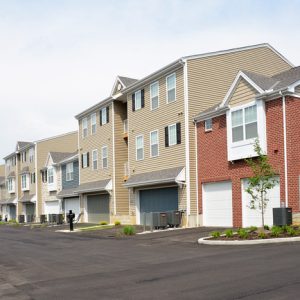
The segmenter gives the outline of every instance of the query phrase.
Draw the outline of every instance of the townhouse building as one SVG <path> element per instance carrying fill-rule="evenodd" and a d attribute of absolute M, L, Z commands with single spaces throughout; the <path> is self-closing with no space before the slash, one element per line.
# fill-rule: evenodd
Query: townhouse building
<path fill-rule="evenodd" d="M 45 212 L 44 204 L 42 196 L 42 179 L 41 172 L 43 168 L 49 151 L 67 151 L 72 152 L 76 151 L 78 142 L 77 139 L 77 131 L 33 142 L 17 142 L 17 144 L 14 152 L 4 158 L 5 162 L 5 178 L 7 190 L 4 209 L 9 219 L 17 219 L 27 222 L 39 221 L 39 216 Z"/>
<path fill-rule="evenodd" d="M 260 211 L 249 208 L 250 199 L 249 195 L 245 190 L 248 185 L 248 178 L 254 174 L 245 161 L 249 157 L 255 158 L 254 143 L 257 138 L 264 153 L 268 155 L 269 161 L 276 173 L 276 186 L 267 193 L 268 204 L 265 213 L 265 224 L 273 225 L 272 207 L 291 207 L 293 211 L 293 219 L 294 223 L 299 223 L 300 187 L 300 130 L 298 122 L 300 111 L 300 67 L 296 67 L 270 76 L 241 70 L 236 76 L 225 97 L 216 105 L 200 113 L 195 119 L 197 123 L 197 155 L 199 212 L 203 217 L 203 226 L 241 226 L 245 227 L 262 225 Z"/>
<path fill-rule="evenodd" d="M 5 174 L 5 165 L 0 165 L 0 215 L 2 220 L 2 202 L 4 205 L 5 201 L 6 193 Z"/>
<path fill-rule="evenodd" d="M 95 219 L 88 217 L 88 220 L 98 221 L 106 215 L 109 222 L 116 218 L 139 224 L 143 212 L 160 211 L 179 209 L 184 212 L 184 223 L 188 226 L 202 225 L 202 216 L 199 212 L 198 199 L 196 132 L 194 118 L 199 112 L 204 111 L 224 98 L 238 71 L 243 70 L 270 77 L 278 73 L 292 69 L 293 65 L 267 43 L 251 46 L 204 54 L 183 57 L 147 76 L 139 80 L 121 77 L 117 77 L 111 95 L 99 103 L 76 116 L 79 123 L 79 137 L 80 183 L 78 192 L 83 198 L 87 215 L 92 215 L 97 208 L 98 215 Z M 123 122 L 127 125 L 124 135 Z"/>

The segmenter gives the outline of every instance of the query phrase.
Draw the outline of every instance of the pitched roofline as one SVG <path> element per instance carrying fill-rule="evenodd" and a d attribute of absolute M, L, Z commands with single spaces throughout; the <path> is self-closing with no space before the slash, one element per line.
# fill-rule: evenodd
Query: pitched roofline
<path fill-rule="evenodd" d="M 73 131 L 65 133 L 58 135 L 43 139 L 37 140 L 33 142 L 35 144 L 47 141 L 58 138 L 73 134 L 78 133 L 77 129 L 76 131 Z"/>

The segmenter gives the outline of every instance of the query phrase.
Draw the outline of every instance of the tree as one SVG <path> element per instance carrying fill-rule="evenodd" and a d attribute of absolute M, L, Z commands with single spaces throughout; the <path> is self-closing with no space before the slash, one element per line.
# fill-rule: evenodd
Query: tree
<path fill-rule="evenodd" d="M 269 200 L 267 196 L 268 191 L 274 188 L 278 181 L 273 177 L 277 174 L 269 162 L 267 155 L 264 154 L 257 139 L 254 145 L 254 150 L 258 157 L 246 159 L 246 163 L 252 168 L 253 176 L 249 178 L 249 183 L 247 189 L 245 190 L 251 197 L 249 208 L 252 209 L 258 209 L 261 214 L 262 227 L 264 230 L 264 217 L 267 206 Z"/>

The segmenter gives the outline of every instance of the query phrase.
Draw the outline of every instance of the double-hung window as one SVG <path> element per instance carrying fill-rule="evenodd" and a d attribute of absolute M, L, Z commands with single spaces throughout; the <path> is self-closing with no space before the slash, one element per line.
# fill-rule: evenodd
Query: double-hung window
<path fill-rule="evenodd" d="M 172 102 L 176 100 L 176 75 L 175 73 L 166 77 L 167 96 L 167 103 L 168 103 Z"/>
<path fill-rule="evenodd" d="M 150 155 L 151 157 L 155 157 L 159 156 L 159 137 L 158 130 L 157 130 L 150 132 Z"/>
<path fill-rule="evenodd" d="M 28 188 L 28 175 L 26 174 L 22 174 L 21 177 L 21 186 L 22 190 L 27 190 Z"/>
<path fill-rule="evenodd" d="M 82 121 L 82 136 L 83 138 L 87 137 L 88 133 L 88 122 L 87 118 L 83 118 Z"/>
<path fill-rule="evenodd" d="M 89 165 L 89 153 L 87 152 L 88 153 L 83 153 L 82 156 L 82 168 L 87 168 Z"/>
<path fill-rule="evenodd" d="M 91 116 L 90 121 L 91 119 L 91 134 L 95 134 L 96 132 L 96 119 L 97 121 L 96 117 L 96 113 L 93 113 Z"/>
<path fill-rule="evenodd" d="M 169 146 L 176 145 L 177 143 L 176 125 L 177 124 L 172 124 L 174 125 L 169 125 L 168 127 L 169 133 L 168 138 L 169 136 Z"/>
<path fill-rule="evenodd" d="M 103 125 L 107 123 L 107 109 L 106 107 L 102 109 L 101 110 L 101 125 Z"/>
<path fill-rule="evenodd" d="M 135 110 L 138 110 L 142 108 L 142 103 L 141 90 L 140 90 L 136 92 L 135 93 Z"/>
<path fill-rule="evenodd" d="M 102 167 L 103 169 L 108 168 L 108 148 L 107 146 L 103 146 L 102 149 Z"/>
<path fill-rule="evenodd" d="M 8 178 L 7 183 L 7 188 L 9 193 L 15 192 L 14 191 L 14 179 L 12 178 Z"/>
<path fill-rule="evenodd" d="M 66 166 L 66 181 L 72 181 L 74 177 L 74 171 L 73 162 L 69 163 Z"/>
<path fill-rule="evenodd" d="M 205 121 L 205 131 L 211 131 L 212 129 L 212 119 L 211 118 L 206 120 Z"/>
<path fill-rule="evenodd" d="M 29 150 L 29 160 L 31 164 L 34 160 L 34 150 L 35 149 L 31 148 Z"/>
<path fill-rule="evenodd" d="M 144 158 L 144 140 L 143 135 L 140 135 L 136 137 L 136 160 L 143 160 Z"/>
<path fill-rule="evenodd" d="M 159 106 L 159 84 L 160 83 L 156 82 L 150 85 L 150 92 L 151 106 L 151 110 L 154 110 L 158 108 Z"/>
<path fill-rule="evenodd" d="M 48 184 L 53 184 L 54 182 L 54 171 L 52 167 L 50 168 L 48 168 L 48 173 L 47 171 L 48 179 Z"/>
<path fill-rule="evenodd" d="M 245 140 L 252 139 L 258 137 L 257 118 L 257 105 L 253 105 L 248 107 L 234 111 L 231 114 L 232 128 L 232 142 L 237 142 Z"/>
<path fill-rule="evenodd" d="M 92 153 L 92 158 L 93 170 L 97 170 L 98 168 L 98 150 L 93 150 Z"/>

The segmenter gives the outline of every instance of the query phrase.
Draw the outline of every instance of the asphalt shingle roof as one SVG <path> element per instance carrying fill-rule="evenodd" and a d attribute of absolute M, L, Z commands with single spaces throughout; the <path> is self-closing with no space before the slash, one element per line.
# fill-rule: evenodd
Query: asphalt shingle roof
<path fill-rule="evenodd" d="M 71 152 L 73 153 L 65 152 L 50 152 L 51 158 L 52 156 L 53 163 L 58 163 L 77 154 L 77 152 Z"/>
<path fill-rule="evenodd" d="M 118 76 L 119 78 L 125 86 L 126 87 L 127 87 L 136 82 L 137 81 L 139 80 L 127 77 L 122 76 Z"/>
<path fill-rule="evenodd" d="M 81 184 L 74 190 L 75 194 L 81 193 L 85 193 L 97 191 L 105 191 L 105 187 L 106 187 L 110 180 L 111 179 L 106 179 L 108 180 L 104 180 L 98 181 L 85 183 Z"/>

